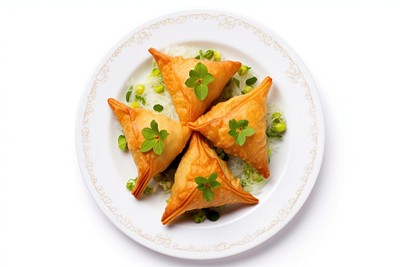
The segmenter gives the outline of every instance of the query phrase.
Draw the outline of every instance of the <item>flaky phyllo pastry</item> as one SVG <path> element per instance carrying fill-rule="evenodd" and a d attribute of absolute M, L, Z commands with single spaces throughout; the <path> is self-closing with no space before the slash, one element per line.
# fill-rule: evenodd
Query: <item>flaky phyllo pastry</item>
<path fill-rule="evenodd" d="M 237 72 L 241 65 L 241 62 L 225 61 L 218 61 L 200 60 L 193 58 L 173 57 L 160 52 L 154 48 L 150 48 L 149 51 L 153 56 L 162 74 L 166 87 L 172 98 L 172 101 L 182 124 L 195 121 L 198 117 L 204 113 L 210 105 L 220 94 L 224 87 L 232 76 Z M 194 69 L 195 65 L 200 62 L 205 65 L 208 71 L 214 78 L 212 82 L 208 86 L 208 94 L 204 100 L 200 100 L 196 95 L 193 89 L 186 86 L 185 83 L 189 76 L 189 72 Z"/>
<path fill-rule="evenodd" d="M 164 213 L 162 217 L 162 223 L 167 224 L 183 213 L 190 210 L 212 207 L 235 203 L 257 204 L 258 200 L 249 193 L 243 190 L 239 179 L 235 178 L 224 161 L 220 159 L 214 150 L 207 144 L 199 133 L 193 132 L 188 148 L 181 160 L 179 165 L 175 174 L 175 181 L 173 186 L 171 195 Z M 209 202 L 203 197 L 202 192 L 197 188 L 196 177 L 209 177 L 213 172 L 217 175 L 216 181 L 221 185 L 217 188 L 213 190 L 213 196 Z"/>
<path fill-rule="evenodd" d="M 114 99 L 110 98 L 108 102 L 116 117 L 122 126 L 127 142 L 128 149 L 132 155 L 138 169 L 138 175 L 136 183 L 131 193 L 138 199 L 153 176 L 165 170 L 177 155 L 182 152 L 190 136 L 191 131 L 188 127 L 181 125 L 179 121 L 173 120 L 162 114 L 156 114 L 149 110 L 141 108 L 131 108 L 120 102 Z M 141 152 L 140 149 L 142 144 L 145 139 L 142 134 L 142 130 L 150 125 L 153 120 L 156 121 L 160 129 L 164 129 L 169 133 L 165 140 L 165 145 L 161 155 L 157 155 L 154 151 Z"/>
<path fill-rule="evenodd" d="M 267 101 L 267 95 L 272 84 L 272 79 L 268 77 L 263 80 L 261 84 L 250 92 L 243 95 L 233 97 L 227 101 L 219 103 L 211 108 L 211 110 L 199 118 L 194 122 L 188 124 L 189 128 L 200 132 L 217 147 L 221 148 L 228 154 L 240 157 L 256 169 L 262 175 L 266 178 L 269 177 L 270 173 L 268 164 L 266 127 Z M 229 122 L 233 119 L 238 120 L 247 120 L 249 126 L 255 130 L 254 134 L 246 138 L 245 143 L 241 146 L 236 143 L 234 138 L 229 134 L 230 128 Z"/>

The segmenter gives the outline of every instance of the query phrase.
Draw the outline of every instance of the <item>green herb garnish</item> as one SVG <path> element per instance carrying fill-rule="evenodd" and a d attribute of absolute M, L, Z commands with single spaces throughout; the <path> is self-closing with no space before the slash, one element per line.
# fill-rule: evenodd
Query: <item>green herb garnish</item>
<path fill-rule="evenodd" d="M 158 112 L 162 112 L 163 110 L 163 106 L 159 104 L 157 104 L 153 106 L 154 111 Z"/>
<path fill-rule="evenodd" d="M 236 78 L 234 77 L 232 78 L 235 84 L 239 89 L 240 86 L 240 81 Z"/>
<path fill-rule="evenodd" d="M 126 97 L 125 95 L 126 99 L 126 102 L 129 102 L 130 100 L 131 95 L 133 90 L 133 86 L 130 86 L 127 92 L 126 93 Z"/>
<path fill-rule="evenodd" d="M 201 209 L 197 210 L 196 210 L 194 214 L 192 216 L 193 220 L 195 223 L 199 223 L 203 222 L 206 218 L 206 216 L 205 212 Z"/>
<path fill-rule="evenodd" d="M 237 121 L 233 119 L 229 121 L 230 132 L 229 130 L 228 134 L 234 137 L 236 143 L 242 147 L 246 140 L 246 137 L 248 137 L 252 136 L 255 132 L 255 130 L 249 126 L 248 125 L 248 120 L 241 120 Z"/>
<path fill-rule="evenodd" d="M 247 79 L 245 83 L 246 83 L 246 85 L 250 86 L 254 84 L 257 80 L 257 78 L 256 77 L 252 77 L 252 78 Z"/>
<path fill-rule="evenodd" d="M 127 149 L 127 143 L 126 139 L 124 135 L 120 135 L 118 138 L 118 145 L 121 150 L 123 150 L 123 151 Z"/>
<path fill-rule="evenodd" d="M 196 59 L 200 59 L 200 60 L 204 59 L 203 52 L 202 50 L 199 50 L 199 55 L 194 58 Z"/>
<path fill-rule="evenodd" d="M 147 152 L 151 150 L 157 155 L 161 155 L 163 151 L 164 147 L 164 141 L 167 137 L 170 134 L 165 130 L 163 130 L 159 131 L 157 122 L 153 119 L 150 124 L 151 128 L 146 128 L 142 129 L 142 134 L 145 139 L 142 143 L 140 149 L 141 152 Z"/>
<path fill-rule="evenodd" d="M 143 106 L 146 105 L 146 99 L 143 97 L 139 95 L 135 95 L 135 99 L 136 101 L 141 103 Z"/>
<path fill-rule="evenodd" d="M 197 63 L 194 69 L 189 71 L 189 78 L 186 80 L 185 85 L 190 88 L 194 88 L 195 93 L 198 98 L 202 101 L 207 97 L 208 93 L 208 84 L 210 84 L 214 79 L 213 75 L 209 73 L 206 66 L 200 62 L 198 63 Z"/>
<path fill-rule="evenodd" d="M 214 51 L 212 50 L 207 50 L 203 56 L 204 58 L 210 60 L 212 59 L 214 55 Z"/>
<path fill-rule="evenodd" d="M 203 197 L 208 203 L 212 200 L 214 196 L 214 192 L 211 190 L 217 188 L 221 186 L 221 183 L 217 182 L 216 180 L 218 175 L 214 172 L 207 178 L 200 176 L 195 178 L 195 182 L 198 184 L 197 189 L 202 192 Z"/>
<path fill-rule="evenodd" d="M 212 210 L 207 210 L 205 214 L 208 220 L 209 219 L 211 221 L 217 221 L 220 217 L 220 216 L 219 212 Z"/>

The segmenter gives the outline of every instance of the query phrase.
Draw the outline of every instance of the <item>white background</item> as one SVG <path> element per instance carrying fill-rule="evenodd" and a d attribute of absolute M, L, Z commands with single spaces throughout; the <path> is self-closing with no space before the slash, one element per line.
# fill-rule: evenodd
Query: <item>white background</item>
<path fill-rule="evenodd" d="M 399 119 L 400 111 L 400 5 L 394 1 L 333 1 L 322 4 L 317 1 L 255 1 L 249 0 L 155 1 L 94 1 L 68 1 L 56 4 L 51 1 L 18 2 L 0 3 L 0 154 L 0 266 L 263 266 L 360 266 L 364 265 L 399 266 L 400 212 L 400 141 Z M 195 261 L 181 260 L 158 254 L 139 245 L 122 234 L 102 213 L 90 196 L 81 177 L 76 158 L 74 140 L 76 111 L 80 97 L 93 70 L 112 46 L 133 29 L 148 20 L 163 14 L 188 8 L 217 8 L 254 18 L 272 29 L 288 42 L 304 61 L 312 74 L 318 87 L 325 115 L 326 137 L 325 156 L 318 180 L 309 198 L 301 210 L 285 228 L 271 239 L 254 249 L 236 256 L 214 261 Z"/>

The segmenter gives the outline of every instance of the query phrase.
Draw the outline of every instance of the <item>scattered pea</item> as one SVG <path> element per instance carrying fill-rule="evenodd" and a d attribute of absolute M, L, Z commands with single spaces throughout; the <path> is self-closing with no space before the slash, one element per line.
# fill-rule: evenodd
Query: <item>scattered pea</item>
<path fill-rule="evenodd" d="M 244 87 L 244 88 L 242 92 L 244 94 L 246 94 L 253 90 L 253 87 L 251 86 L 248 86 Z"/>
<path fill-rule="evenodd" d="M 161 76 L 161 72 L 159 68 L 153 68 L 152 72 L 151 73 L 152 76 Z"/>
<path fill-rule="evenodd" d="M 139 95 L 143 94 L 143 93 L 145 90 L 145 86 L 141 84 L 140 84 L 136 86 L 135 89 L 136 94 Z"/>
<path fill-rule="evenodd" d="M 206 218 L 206 215 L 204 211 L 200 209 L 201 210 L 197 210 L 197 211 L 193 216 L 193 220 L 195 223 L 199 223 L 203 222 Z"/>
<path fill-rule="evenodd" d="M 272 131 L 276 132 L 277 133 L 283 133 L 286 129 L 286 124 L 284 122 L 280 122 L 278 123 L 277 123 L 273 125 L 272 126 Z"/>
<path fill-rule="evenodd" d="M 219 51 L 215 50 L 214 51 L 214 60 L 217 61 L 221 61 L 221 55 Z"/>
<path fill-rule="evenodd" d="M 154 86 L 154 91 L 157 93 L 163 93 L 164 91 L 164 85 L 161 84 L 159 85 Z"/>
<path fill-rule="evenodd" d="M 242 65 L 239 70 L 238 73 L 240 76 L 246 75 L 247 74 L 249 69 L 251 69 L 251 67 L 244 65 Z"/>
<path fill-rule="evenodd" d="M 139 102 L 135 101 L 131 103 L 131 107 L 134 108 L 138 108 L 139 106 Z"/>

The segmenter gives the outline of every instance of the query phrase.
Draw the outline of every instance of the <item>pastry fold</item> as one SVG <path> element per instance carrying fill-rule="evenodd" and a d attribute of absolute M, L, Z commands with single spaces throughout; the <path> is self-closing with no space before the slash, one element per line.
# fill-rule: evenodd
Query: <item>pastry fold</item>
<path fill-rule="evenodd" d="M 179 121 L 175 121 L 164 115 L 153 113 L 152 111 L 141 108 L 131 108 L 120 102 L 109 97 L 108 103 L 122 127 L 127 142 L 128 148 L 138 169 L 138 174 L 136 183 L 131 193 L 138 199 L 153 176 L 165 170 L 177 155 L 181 153 L 191 135 L 191 131 L 188 127 L 181 125 Z M 141 143 L 145 140 L 141 132 L 143 128 L 148 128 L 153 119 L 157 122 L 160 130 L 165 129 L 169 134 L 164 141 L 165 146 L 161 155 L 157 155 L 151 150 L 147 152 L 140 152 Z"/>
<path fill-rule="evenodd" d="M 175 174 L 175 181 L 172 190 L 171 195 L 161 220 L 163 224 L 167 224 L 183 213 L 190 210 L 212 207 L 235 203 L 258 204 L 258 199 L 254 197 L 249 193 L 243 190 L 239 179 L 235 178 L 224 161 L 220 159 L 216 153 L 208 144 L 199 133 L 193 132 L 188 148 L 183 156 Z M 214 196 L 209 203 L 203 197 L 202 192 L 197 188 L 197 184 L 194 179 L 199 176 L 208 177 L 214 172 L 218 175 L 216 181 L 222 184 L 221 186 L 213 190 Z"/>
<path fill-rule="evenodd" d="M 194 122 L 188 123 L 188 127 L 203 134 L 208 139 L 213 143 L 213 145 L 222 149 L 227 153 L 239 157 L 247 162 L 256 169 L 262 175 L 266 178 L 270 175 L 268 163 L 268 154 L 266 130 L 267 124 L 266 120 L 267 108 L 267 95 L 272 84 L 272 78 L 266 77 L 257 88 L 246 94 L 233 97 L 225 102 L 221 102 L 212 107 L 210 111 L 200 117 Z M 229 122 L 231 119 L 240 120 L 248 120 L 249 126 L 256 131 L 252 136 L 246 138 L 244 145 L 240 146 L 236 143 L 234 138 L 227 133 L 230 131 Z"/>
<path fill-rule="evenodd" d="M 207 110 L 210 105 L 220 94 L 224 87 L 232 76 L 238 71 L 241 65 L 241 62 L 225 61 L 216 61 L 200 60 L 192 58 L 174 57 L 165 54 L 151 47 L 149 51 L 154 58 L 161 72 L 167 89 L 170 94 L 177 113 L 180 119 L 182 124 L 194 121 Z M 196 96 L 193 88 L 189 88 L 184 84 L 189 77 L 189 72 L 194 69 L 195 65 L 200 62 L 203 63 L 207 68 L 208 72 L 213 75 L 214 79 L 208 86 L 208 96 L 202 101 Z"/>

